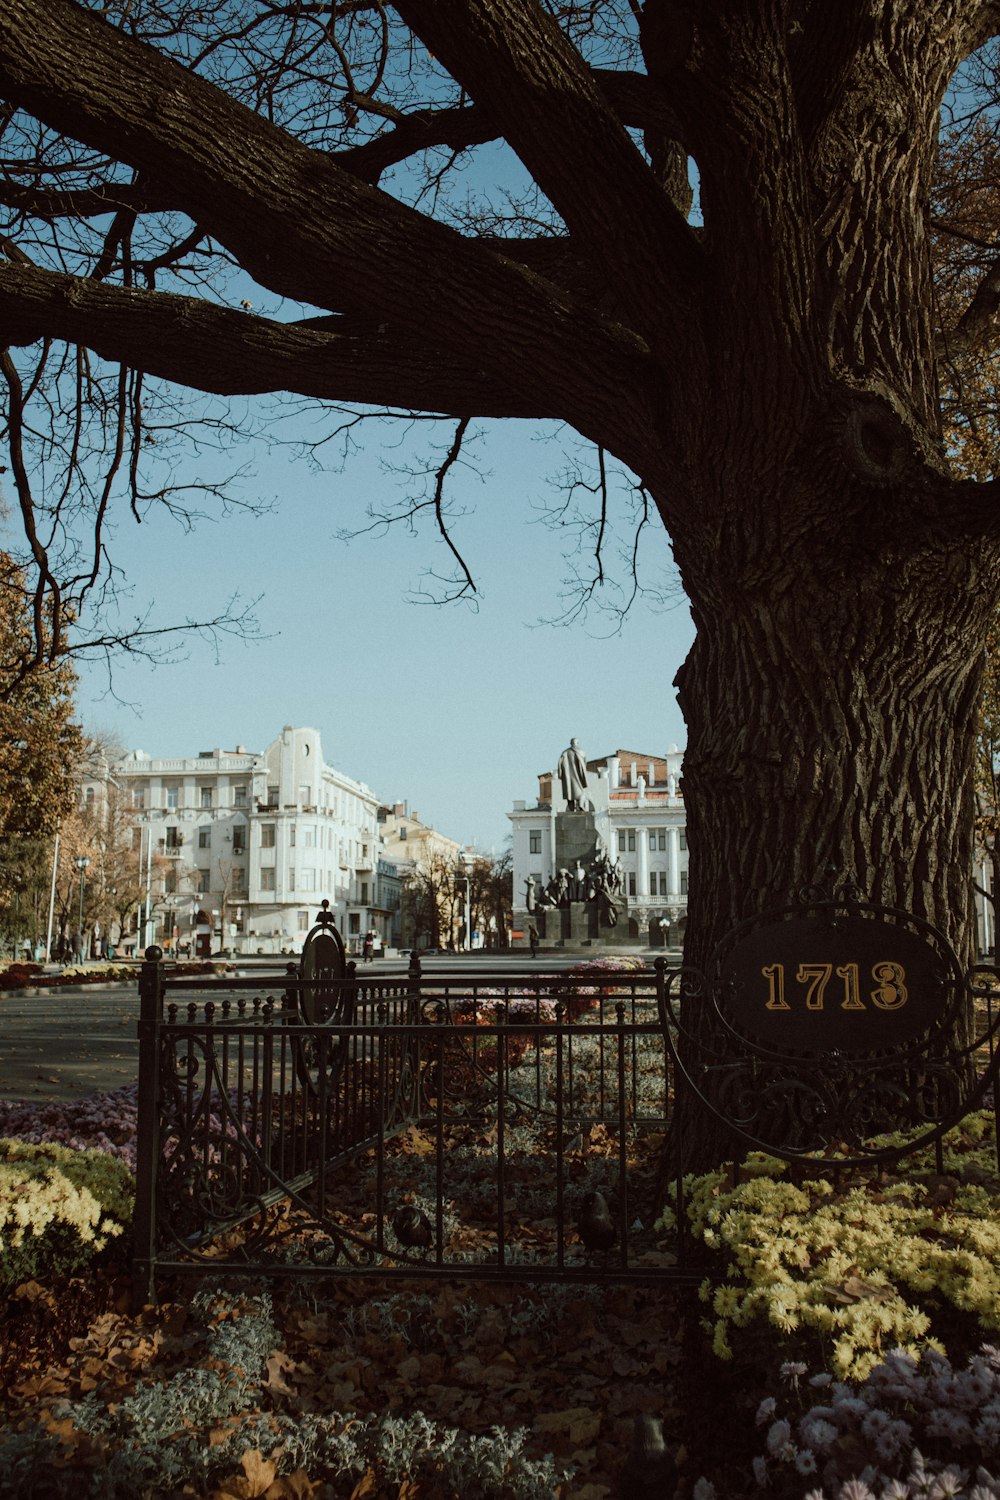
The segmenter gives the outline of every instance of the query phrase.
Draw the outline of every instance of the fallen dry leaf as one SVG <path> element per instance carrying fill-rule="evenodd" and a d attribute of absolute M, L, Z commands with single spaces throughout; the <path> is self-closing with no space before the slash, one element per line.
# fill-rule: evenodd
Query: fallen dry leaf
<path fill-rule="evenodd" d="M 240 1460 L 244 1473 L 226 1479 L 212 1492 L 210 1500 L 258 1500 L 266 1495 L 277 1476 L 277 1468 L 273 1462 L 264 1458 L 259 1449 L 245 1451 Z"/>
<path fill-rule="evenodd" d="M 279 1350 L 271 1354 L 266 1363 L 265 1387 L 272 1392 L 291 1396 L 296 1394 L 295 1390 L 285 1381 L 285 1375 L 296 1368 L 296 1362 Z"/>
<path fill-rule="evenodd" d="M 576 1407 L 553 1413 L 544 1413 L 537 1417 L 534 1424 L 535 1431 L 559 1435 L 566 1435 L 574 1445 L 585 1446 L 594 1440 L 599 1433 L 601 1422 L 601 1413 L 586 1407 Z"/>

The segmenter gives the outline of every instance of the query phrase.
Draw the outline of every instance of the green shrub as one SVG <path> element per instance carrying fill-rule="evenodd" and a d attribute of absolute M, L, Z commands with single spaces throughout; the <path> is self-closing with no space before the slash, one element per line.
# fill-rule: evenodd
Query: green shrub
<path fill-rule="evenodd" d="M 52 1144 L 38 1145 L 0 1138 L 0 1288 L 9 1288 L 27 1280 L 44 1278 L 47 1274 L 79 1271 L 107 1246 L 108 1239 L 120 1236 L 131 1219 L 134 1189 L 132 1175 L 121 1162 L 101 1151 L 75 1149 Z"/>

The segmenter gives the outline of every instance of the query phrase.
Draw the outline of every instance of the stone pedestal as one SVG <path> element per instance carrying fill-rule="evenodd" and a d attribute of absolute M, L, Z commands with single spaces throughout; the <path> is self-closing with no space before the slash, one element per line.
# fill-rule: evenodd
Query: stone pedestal
<path fill-rule="evenodd" d="M 569 918 L 569 937 L 574 944 L 589 943 L 596 934 L 596 903 L 589 903 L 582 901 L 572 901 L 567 914 Z"/>
<path fill-rule="evenodd" d="M 596 856 L 597 848 L 596 822 L 593 813 L 564 811 L 556 814 L 555 823 L 555 857 L 556 869 L 565 868 L 572 871 L 578 862 L 587 870 Z"/>
<path fill-rule="evenodd" d="M 570 914 L 569 909 L 545 906 L 536 908 L 534 915 L 535 923 L 543 944 L 548 947 L 559 944 L 570 937 Z"/>

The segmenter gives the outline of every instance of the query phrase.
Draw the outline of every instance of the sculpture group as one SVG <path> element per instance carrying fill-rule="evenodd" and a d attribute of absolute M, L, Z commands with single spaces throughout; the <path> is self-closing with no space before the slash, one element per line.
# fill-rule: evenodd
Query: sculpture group
<path fill-rule="evenodd" d="M 531 912 L 538 908 L 568 908 L 572 902 L 598 901 L 607 925 L 615 925 L 618 916 L 615 898 L 623 888 L 623 874 L 620 862 L 598 846 L 597 854 L 586 868 L 579 860 L 573 869 L 559 868 L 540 892 L 536 894 L 536 882 L 530 875 L 526 882 L 526 909 Z"/>

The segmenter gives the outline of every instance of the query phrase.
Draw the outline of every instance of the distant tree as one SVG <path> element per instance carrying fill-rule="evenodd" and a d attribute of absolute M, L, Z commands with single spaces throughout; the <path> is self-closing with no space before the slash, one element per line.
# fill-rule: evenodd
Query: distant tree
<path fill-rule="evenodd" d="M 430 845 L 424 856 L 403 879 L 401 899 L 401 916 L 404 945 L 426 946 L 432 948 L 451 948 L 455 945 L 461 899 L 456 884 L 457 865 L 454 856 Z"/>
<path fill-rule="evenodd" d="M 508 848 L 498 856 L 476 853 L 467 869 L 471 883 L 472 927 L 483 932 L 487 943 L 503 948 L 507 946 L 513 906 L 513 852 Z"/>
<path fill-rule="evenodd" d="M 84 740 L 74 717 L 74 673 L 66 663 L 49 665 L 24 681 L 17 681 L 9 668 L 31 636 L 33 628 L 24 572 L 0 551 L 0 928 L 11 946 L 25 938 L 33 945 L 43 938 L 53 854 L 53 835 L 73 805 Z"/>
<path fill-rule="evenodd" d="M 32 631 L 29 596 L 25 588 L 24 571 L 0 551 L 0 842 L 14 836 L 52 835 L 74 802 L 76 777 L 85 744 L 74 714 L 75 675 L 67 664 L 52 665 L 21 684 L 14 682 L 8 669 Z"/>
<path fill-rule="evenodd" d="M 246 898 L 246 893 L 241 883 L 243 878 L 243 867 L 231 858 L 220 858 L 216 862 L 211 882 L 212 888 L 211 895 L 204 898 L 206 905 L 211 899 L 213 910 L 218 909 L 219 913 L 221 936 L 220 946 L 226 949 L 229 945 L 229 908 Z"/>

